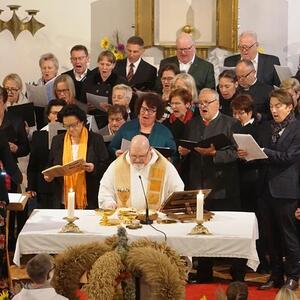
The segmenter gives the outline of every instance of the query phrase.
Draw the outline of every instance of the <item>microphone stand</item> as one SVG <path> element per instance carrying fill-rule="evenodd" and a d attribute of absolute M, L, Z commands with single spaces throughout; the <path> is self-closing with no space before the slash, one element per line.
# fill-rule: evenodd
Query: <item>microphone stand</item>
<path fill-rule="evenodd" d="M 145 225 L 149 225 L 153 223 L 153 219 L 152 221 L 149 217 L 149 209 L 148 202 L 145 191 L 141 176 L 140 174 L 139 177 L 141 184 L 145 200 L 146 207 L 145 214 L 145 220 L 141 220 L 140 223 Z"/>

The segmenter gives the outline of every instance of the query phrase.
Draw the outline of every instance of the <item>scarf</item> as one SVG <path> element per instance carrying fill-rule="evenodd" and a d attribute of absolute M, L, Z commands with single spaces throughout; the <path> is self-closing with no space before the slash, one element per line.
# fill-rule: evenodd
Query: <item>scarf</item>
<path fill-rule="evenodd" d="M 85 175 L 85 171 L 84 171 L 68 176 L 64 176 L 64 202 L 66 209 L 68 204 L 68 192 L 72 189 L 75 193 L 75 208 L 82 209 L 86 208 L 87 204 L 86 179 Z M 71 137 L 68 129 L 64 137 L 63 159 L 63 165 L 72 161 L 73 161 L 72 152 L 72 148 Z M 84 126 L 83 128 L 80 137 L 78 153 L 77 159 L 82 159 L 86 160 L 87 151 L 88 135 L 88 131 Z"/>
<path fill-rule="evenodd" d="M 189 108 L 184 116 L 183 120 L 178 119 L 183 123 L 185 124 L 190 120 L 191 120 L 193 116 L 193 113 Z M 177 118 L 176 117 L 173 113 L 171 114 L 169 119 L 171 124 L 175 122 Z"/>
<path fill-rule="evenodd" d="M 275 144 L 279 140 L 280 136 L 280 131 L 287 127 L 290 123 L 292 121 L 295 119 L 294 113 L 292 110 L 287 116 L 281 123 L 277 123 L 273 120 L 271 123 L 272 135 L 272 143 Z"/>

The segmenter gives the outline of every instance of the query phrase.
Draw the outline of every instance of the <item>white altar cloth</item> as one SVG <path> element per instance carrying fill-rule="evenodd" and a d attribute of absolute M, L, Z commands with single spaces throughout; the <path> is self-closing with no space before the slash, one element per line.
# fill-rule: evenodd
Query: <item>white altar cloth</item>
<path fill-rule="evenodd" d="M 256 249 L 256 240 L 258 237 L 258 229 L 256 217 L 254 213 L 239 212 L 215 212 L 214 218 L 210 221 L 203 223 L 213 235 L 187 235 L 195 225 L 195 223 L 153 224 L 156 228 L 165 232 L 167 236 L 167 244 L 173 248 L 181 255 L 187 256 L 216 257 L 243 258 L 247 259 L 247 265 L 255 271 L 260 261 L 259 260 Z M 67 223 L 62 218 L 66 216 L 66 210 L 60 210 L 34 210 L 18 237 L 13 261 L 16 265 L 20 265 L 20 259 L 22 255 L 43 253 L 56 254 L 62 251 L 69 246 L 96 241 L 102 241 L 107 237 L 114 235 L 117 231 L 117 226 L 99 226 L 100 217 L 92 210 L 76 210 L 74 214 L 80 218 L 75 222 L 84 233 L 59 233 L 59 230 Z M 146 237 L 152 240 L 159 241 L 164 241 L 164 236 L 152 228 L 148 225 L 143 225 L 143 229 L 135 230 L 127 229 L 129 242 Z"/>

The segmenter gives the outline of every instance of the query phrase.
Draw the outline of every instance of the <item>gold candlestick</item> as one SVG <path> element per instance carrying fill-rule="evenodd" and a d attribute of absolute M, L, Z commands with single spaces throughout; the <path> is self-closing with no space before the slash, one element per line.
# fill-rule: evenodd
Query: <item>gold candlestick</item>
<path fill-rule="evenodd" d="M 75 221 L 79 219 L 80 218 L 73 216 L 75 217 L 69 218 L 71 217 L 64 217 L 63 219 L 67 221 L 68 222 L 60 231 L 60 233 L 82 233 L 82 232 L 79 227 L 75 224 L 74 223 Z"/>
<path fill-rule="evenodd" d="M 203 220 L 199 221 L 201 220 L 196 220 L 197 225 L 196 226 L 192 228 L 191 233 L 190 231 L 189 235 L 211 235 L 211 234 L 207 228 L 203 225 L 204 221 Z"/>

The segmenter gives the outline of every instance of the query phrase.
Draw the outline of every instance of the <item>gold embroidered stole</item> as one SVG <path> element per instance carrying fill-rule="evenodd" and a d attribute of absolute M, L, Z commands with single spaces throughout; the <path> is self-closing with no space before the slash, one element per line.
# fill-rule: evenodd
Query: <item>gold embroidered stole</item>
<path fill-rule="evenodd" d="M 149 172 L 148 179 L 147 196 L 149 208 L 155 210 L 159 209 L 161 202 L 165 175 L 167 163 L 168 161 L 159 152 L 154 149 L 154 150 L 158 156 L 158 158 L 155 163 L 151 165 Z M 114 181 L 117 199 L 117 203 L 118 207 L 131 207 L 130 194 L 130 164 L 127 162 L 126 157 L 127 152 L 126 152 L 116 159 L 115 164 L 115 176 Z"/>

